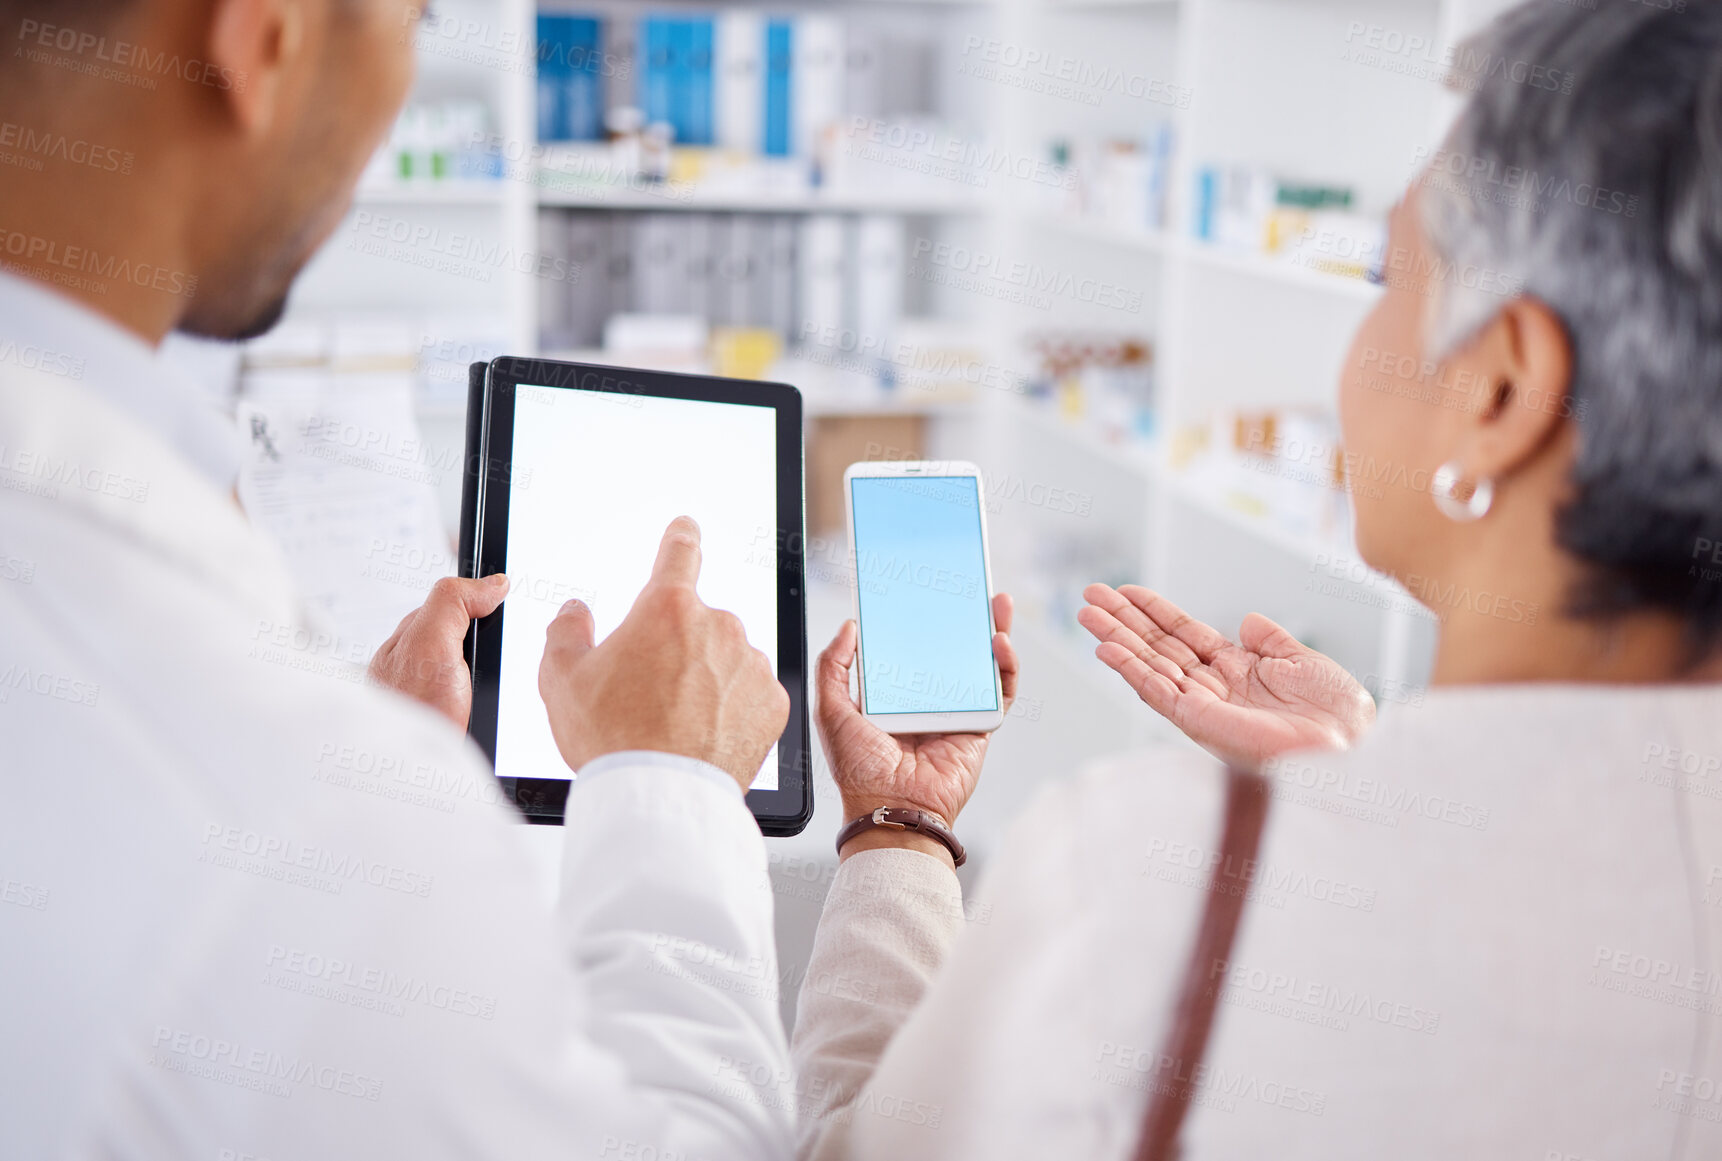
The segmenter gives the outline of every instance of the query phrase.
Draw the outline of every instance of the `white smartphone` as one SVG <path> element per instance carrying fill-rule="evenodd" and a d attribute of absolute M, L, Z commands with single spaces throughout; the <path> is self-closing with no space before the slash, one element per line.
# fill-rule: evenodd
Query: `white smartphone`
<path fill-rule="evenodd" d="M 991 732 L 1003 723 L 1002 687 L 993 650 L 992 586 L 982 477 L 976 465 L 959 461 L 861 462 L 847 468 L 844 481 L 856 616 L 859 627 L 859 690 L 862 713 L 889 733 Z"/>

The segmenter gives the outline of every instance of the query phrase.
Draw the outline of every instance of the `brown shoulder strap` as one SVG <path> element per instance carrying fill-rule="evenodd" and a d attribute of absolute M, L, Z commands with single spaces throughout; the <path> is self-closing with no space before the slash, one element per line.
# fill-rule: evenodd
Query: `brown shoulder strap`
<path fill-rule="evenodd" d="M 1160 1059 L 1172 1062 L 1171 1076 L 1152 1084 L 1142 1132 L 1134 1157 L 1138 1161 L 1172 1161 L 1178 1156 L 1181 1127 L 1197 1086 L 1197 1069 L 1205 1053 L 1220 991 L 1210 983 L 1212 964 L 1229 959 L 1251 881 L 1269 801 L 1267 781 L 1255 773 L 1235 768 L 1229 770 L 1219 851 L 1211 873 L 1206 904 L 1190 961 L 1186 968 L 1174 1016 Z"/>

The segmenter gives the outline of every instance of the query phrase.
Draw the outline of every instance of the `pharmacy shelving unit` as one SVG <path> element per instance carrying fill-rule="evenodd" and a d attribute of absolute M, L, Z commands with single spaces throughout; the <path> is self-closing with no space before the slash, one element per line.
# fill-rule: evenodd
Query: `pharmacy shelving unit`
<path fill-rule="evenodd" d="M 888 187 L 860 192 L 835 189 L 751 194 L 694 192 L 690 197 L 663 197 L 634 188 L 559 188 L 555 180 L 541 180 L 531 159 L 543 148 L 536 138 L 533 38 L 540 6 L 531 0 L 439 0 L 434 13 L 416 32 L 418 76 L 410 102 L 478 99 L 486 110 L 487 149 L 501 173 L 490 178 L 367 180 L 346 219 L 300 280 L 291 306 L 295 315 L 415 314 L 425 321 L 424 344 L 448 338 L 449 321 L 482 316 L 504 320 L 497 330 L 511 352 L 538 352 L 538 299 L 542 284 L 530 271 L 538 252 L 537 218 L 541 208 L 642 212 L 898 214 L 936 232 L 944 220 L 974 217 L 985 210 L 985 201 L 961 187 L 907 193 Z M 972 28 L 974 13 L 987 13 L 993 5 L 959 0 L 898 0 L 889 5 L 894 22 L 918 23 L 921 34 L 946 42 L 940 31 L 956 20 Z M 420 405 L 419 416 L 429 443 L 454 445 L 460 438 L 460 403 L 447 397 Z M 619 0 L 546 0 L 542 9 L 639 15 L 639 6 Z M 870 4 L 790 3 L 773 11 L 855 11 L 877 6 Z M 732 5 L 668 0 L 651 11 L 714 11 Z M 940 106 L 961 100 L 961 94 L 931 93 Z M 451 513 L 459 500 L 449 484 L 442 502 Z M 941 308 L 924 294 L 918 308 L 935 312 Z M 932 69 L 937 78 L 951 71 L 942 61 Z"/>
<path fill-rule="evenodd" d="M 1163 434 L 1228 408 L 1330 408 L 1347 338 L 1377 293 L 1368 285 L 1251 255 L 1216 251 L 1187 236 L 1193 176 L 1199 165 L 1255 164 L 1309 180 L 1353 185 L 1365 210 L 1385 211 L 1454 109 L 1430 61 L 1498 5 L 1498 0 L 893 0 L 892 4 L 795 1 L 773 10 L 888 14 L 938 39 L 934 102 L 942 116 L 1020 158 L 1044 158 L 1054 137 L 1139 137 L 1155 120 L 1173 123 L 1176 143 L 1165 221 L 1128 227 L 1069 216 L 1027 183 L 996 179 L 985 188 L 850 191 L 664 198 L 625 190 L 562 190 L 540 185 L 525 158 L 535 151 L 534 0 L 442 0 L 434 20 L 416 35 L 421 68 L 413 99 L 481 98 L 507 163 L 501 180 L 369 184 L 295 296 L 295 309 L 375 311 L 380 305 L 439 318 L 486 313 L 503 317 L 511 350 L 536 351 L 537 281 L 510 262 L 437 261 L 451 254 L 533 255 L 541 207 L 653 212 L 900 213 L 945 241 L 1140 291 L 1141 307 L 1127 315 L 1073 300 L 1033 308 L 923 280 L 912 288 L 913 310 L 980 324 L 998 364 L 1022 368 L 1021 335 L 1061 327 L 1140 332 L 1156 344 L 1159 428 Z M 1113 690 L 1072 625 L 1076 576 L 1148 582 L 1226 629 L 1252 608 L 1268 612 L 1375 683 L 1415 683 L 1428 663 L 1431 628 L 1385 580 L 1356 567 L 1343 536 L 1317 541 L 1291 534 L 1178 477 L 1159 445 L 1107 441 L 1082 417 L 1051 416 L 1001 392 L 983 391 L 973 409 L 932 408 L 934 454 L 968 455 L 1030 489 L 1053 487 L 1086 498 L 1081 518 L 1027 503 L 996 522 L 1002 584 L 1055 597 L 1024 604 L 1077 670 Z M 1115 73 L 1148 80 L 1186 100 L 1150 100 L 1083 80 Z M 459 440 L 459 408 L 443 403 L 420 412 L 430 442 Z M 1398 42 L 1419 38 L 1437 50 L 1399 56 L 1369 49 L 1373 29 Z M 639 13 L 619 0 L 544 0 L 545 9 Z M 1011 54 L 1032 51 L 1064 63 L 1069 72 L 1008 68 Z M 669 0 L 651 10 L 719 11 L 733 0 Z M 415 247 L 385 244 L 403 233 L 435 240 Z"/>
<path fill-rule="evenodd" d="M 537 183 L 531 165 L 509 159 L 501 179 L 369 183 L 296 292 L 295 312 L 416 311 L 431 319 L 495 315 L 512 350 L 535 352 L 538 282 L 529 272 L 541 207 L 653 212 L 898 213 L 956 244 L 1138 290 L 1141 306 L 1129 315 L 1073 300 L 1028 307 L 946 285 L 915 285 L 913 309 L 982 325 L 999 364 L 1022 368 L 1021 335 L 1060 327 L 1140 332 L 1156 344 L 1159 432 L 1166 433 L 1228 408 L 1330 408 L 1347 339 L 1377 293 L 1369 284 L 1205 246 L 1187 236 L 1194 171 L 1201 165 L 1257 164 L 1293 176 L 1355 187 L 1364 210 L 1385 211 L 1456 106 L 1436 80 L 1440 51 L 1501 6 L 1501 0 L 893 0 L 889 5 L 798 0 L 773 10 L 888 13 L 938 39 L 934 100 L 943 116 L 1021 158 L 1044 158 L 1054 137 L 1139 137 L 1153 121 L 1171 121 L 1176 141 L 1165 221 L 1128 226 L 1073 217 L 1024 183 L 1006 179 L 975 188 L 699 195 L 677 200 L 622 190 L 563 191 Z M 1317 542 L 1288 532 L 1180 479 L 1157 444 L 1107 441 L 1082 417 L 1045 414 L 1002 392 L 984 391 L 973 409 L 933 408 L 936 452 L 973 457 L 1023 481 L 1092 498 L 1080 520 L 1028 504 L 998 525 L 1002 582 L 1061 599 L 1031 602 L 1052 638 L 1085 655 L 1087 645 L 1071 633 L 1070 570 L 1161 587 L 1199 615 L 1227 628 L 1258 607 L 1362 674 L 1384 682 L 1415 682 L 1428 662 L 1431 628 L 1385 580 L 1354 567 L 1343 536 Z M 416 34 L 420 67 L 414 101 L 478 98 L 504 158 L 530 157 L 535 149 L 534 0 L 440 0 L 435 19 Z M 1083 79 L 1115 73 L 1149 80 L 1185 100 L 1150 100 Z M 459 440 L 458 403 L 421 409 L 431 442 Z M 639 12 L 618 0 L 544 0 L 545 9 Z M 1072 71 L 1010 69 L 1012 55 L 1032 50 Z M 713 11 L 732 0 L 669 0 L 652 10 Z M 1435 49 L 1396 54 L 1383 46 L 1420 41 Z"/>
<path fill-rule="evenodd" d="M 993 400 L 996 462 L 1092 501 L 1085 516 L 1029 512 L 1013 536 L 998 533 L 1002 582 L 1051 597 L 1029 603 L 1051 637 L 1084 657 L 1092 645 L 1070 626 L 1076 575 L 1137 580 L 1166 592 L 1195 615 L 1230 632 L 1248 610 L 1263 611 L 1345 664 L 1378 693 L 1414 688 L 1426 678 L 1436 623 L 1395 585 L 1359 562 L 1346 529 L 1318 537 L 1292 532 L 1183 477 L 1170 463 L 1167 434 L 1229 409 L 1332 409 L 1349 337 L 1380 293 L 1370 284 L 1254 254 L 1221 251 L 1190 237 L 1195 173 L 1203 165 L 1253 165 L 1297 179 L 1352 186 L 1364 211 L 1384 215 L 1458 107 L 1439 82 L 1441 52 L 1505 5 L 1489 0 L 1023 0 L 1002 7 L 1002 52 L 1030 45 L 1077 76 L 1109 76 L 1108 69 L 1165 82 L 1183 99 L 1158 105 L 1097 86 L 1053 92 L 1000 86 L 995 122 L 1023 152 L 1074 134 L 1139 138 L 1153 121 L 1171 121 L 1177 141 L 1164 223 L 1119 226 L 1052 211 L 1029 195 L 997 210 L 989 245 L 1036 267 L 1137 289 L 1144 306 L 1133 314 L 1073 302 L 999 307 L 991 317 L 1000 358 L 1021 358 L 1015 336 L 1056 327 L 1137 332 L 1153 340 L 1157 358 L 1157 439 L 1109 439 L 1090 419 L 1004 397 Z"/>
<path fill-rule="evenodd" d="M 983 205 L 972 198 L 915 193 L 899 194 L 889 190 L 863 192 L 839 190 L 828 191 L 704 193 L 692 190 L 688 196 L 672 198 L 649 193 L 594 191 L 562 191 L 545 188 L 537 193 L 537 205 L 549 208 L 628 210 L 660 212 L 745 213 L 791 214 L 802 213 L 885 213 L 912 216 L 974 215 L 985 211 Z"/>
<path fill-rule="evenodd" d="M 531 167 L 511 160 L 500 180 L 369 184 L 296 293 L 295 312 L 417 311 L 436 318 L 499 316 L 511 351 L 537 351 L 538 283 L 516 263 L 424 262 L 454 254 L 533 255 L 540 209 L 901 214 L 950 245 L 1133 289 L 1140 303 L 1127 313 L 1068 297 L 1032 306 L 913 275 L 907 298 L 914 313 L 970 323 L 985 335 L 988 360 L 1021 371 L 1024 335 L 1063 328 L 1139 333 L 1155 344 L 1161 434 L 1231 408 L 1330 408 L 1348 338 L 1376 295 L 1371 286 L 1250 255 L 1219 252 L 1189 238 L 1190 193 L 1198 166 L 1252 164 L 1308 180 L 1354 186 L 1363 209 L 1382 213 L 1411 176 L 1414 159 L 1437 138 L 1456 104 L 1434 79 L 1429 57 L 1344 59 L 1364 28 L 1445 47 L 1482 20 L 1501 0 L 789 0 L 771 12 L 827 11 L 888 20 L 937 41 L 930 106 L 1015 159 L 1044 159 L 1054 138 L 1138 138 L 1158 120 L 1176 127 L 1166 220 L 1127 227 L 1072 217 L 1038 183 L 1002 176 L 980 187 L 749 196 L 699 194 L 682 201 L 620 191 L 569 192 L 537 183 Z M 1063 415 L 1005 391 L 982 389 L 965 405 L 842 401 L 839 391 L 821 394 L 821 413 L 927 413 L 933 454 L 975 459 L 1002 494 L 992 522 L 998 583 L 1022 596 L 1019 631 L 1044 698 L 1046 718 L 992 764 L 989 779 L 1073 768 L 1085 755 L 1154 733 L 1153 715 L 1118 713 L 1135 701 L 1097 661 L 1074 624 L 1074 597 L 1085 579 L 1140 580 L 1163 590 L 1199 617 L 1230 631 L 1246 611 L 1264 611 L 1380 688 L 1419 681 L 1428 666 L 1433 628 L 1402 592 L 1357 566 L 1343 532 L 1318 541 L 1247 513 L 1173 470 L 1161 443 L 1107 438 L 1086 415 Z M 412 99 L 480 98 L 506 160 L 530 156 L 537 145 L 531 45 L 538 9 L 532 0 L 438 0 L 436 22 L 417 35 L 421 70 Z M 1071 61 L 1079 77 L 1119 72 L 1189 96 L 1172 103 L 985 66 L 994 47 Z M 460 410 L 444 404 L 420 410 L 428 443 L 459 448 Z M 619 0 L 543 0 L 546 8 L 639 14 L 642 7 Z M 974 806 L 976 833 L 1017 802 L 998 794 Z M 649 11 L 715 11 L 740 0 L 666 0 Z M 435 239 L 417 249 L 369 245 L 392 230 Z"/>
<path fill-rule="evenodd" d="M 347 220 L 307 271 L 294 297 L 294 311 L 303 314 L 414 312 L 429 320 L 424 342 L 449 337 L 435 332 L 446 320 L 472 316 L 502 317 L 508 350 L 525 353 L 540 351 L 538 300 L 543 283 L 522 270 L 538 255 L 538 213 L 545 208 L 648 213 L 893 214 L 913 223 L 914 236 L 977 231 L 989 204 L 984 194 L 957 184 L 908 190 L 886 185 L 861 191 L 844 188 L 753 193 L 692 191 L 689 196 L 663 196 L 638 186 L 566 185 L 553 173 L 541 176 L 533 162 L 545 148 L 536 138 L 533 38 L 540 10 L 623 15 L 712 12 L 743 5 L 734 0 L 666 0 L 646 8 L 624 0 L 442 0 L 415 35 L 420 73 L 411 102 L 478 97 L 487 109 L 488 146 L 502 173 L 490 179 L 371 181 L 362 186 Z M 987 28 L 999 6 L 986 0 L 892 0 L 888 3 L 793 0 L 766 6 L 775 13 L 829 12 L 887 21 L 934 54 L 925 100 L 935 109 L 979 128 L 984 122 L 986 89 L 947 83 L 957 71 L 952 55 L 970 30 Z M 459 402 L 446 398 L 419 407 L 428 442 L 453 444 L 460 436 Z M 924 315 L 981 313 L 962 296 L 923 286 L 908 293 L 910 309 Z M 442 501 L 449 512 L 458 501 L 450 487 Z M 863 414 L 877 409 L 870 400 L 855 405 Z M 930 407 L 928 413 L 949 416 L 948 408 Z M 843 410 L 839 402 L 830 402 L 825 413 Z"/>

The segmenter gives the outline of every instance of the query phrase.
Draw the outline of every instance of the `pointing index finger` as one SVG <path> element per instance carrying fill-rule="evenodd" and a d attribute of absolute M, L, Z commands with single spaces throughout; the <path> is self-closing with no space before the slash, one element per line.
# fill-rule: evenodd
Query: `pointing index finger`
<path fill-rule="evenodd" d="M 651 577 L 651 584 L 694 586 L 698 579 L 701 564 L 700 527 L 691 517 L 680 516 L 671 522 L 662 539 Z"/>

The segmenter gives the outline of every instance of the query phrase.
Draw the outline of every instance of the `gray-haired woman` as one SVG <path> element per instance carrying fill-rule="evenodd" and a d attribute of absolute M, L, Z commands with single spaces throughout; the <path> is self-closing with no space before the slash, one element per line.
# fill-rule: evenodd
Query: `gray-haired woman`
<path fill-rule="evenodd" d="M 1631 1158 L 1722 1156 L 1722 686 L 1722 403 L 1722 6 L 1712 0 L 1532 2 L 1494 23 L 1460 58 L 1480 63 L 1469 102 L 1440 155 L 1393 213 L 1384 297 L 1359 331 L 1340 392 L 1349 466 L 1373 486 L 1356 490 L 1358 551 L 1443 616 L 1432 692 L 1378 724 L 1364 691 L 1264 617 L 1246 619 L 1236 644 L 1146 589 L 1093 586 L 1081 620 L 1141 698 L 1218 758 L 1262 764 L 1258 783 L 1198 754 L 1137 754 L 1054 788 L 1024 814 L 966 915 L 942 849 L 913 834 L 873 832 L 847 850 L 824 914 L 796 1029 L 797 1098 L 811 1110 L 803 1150 L 818 1157 L 1083 1158 L 1165 1155 L 1296 1158 Z M 822 729 L 848 806 L 960 807 L 972 785 L 980 747 L 874 737 L 845 693 L 854 632 L 846 627 L 822 660 Z M 1562 84 L 1524 84 L 1521 63 Z"/>

